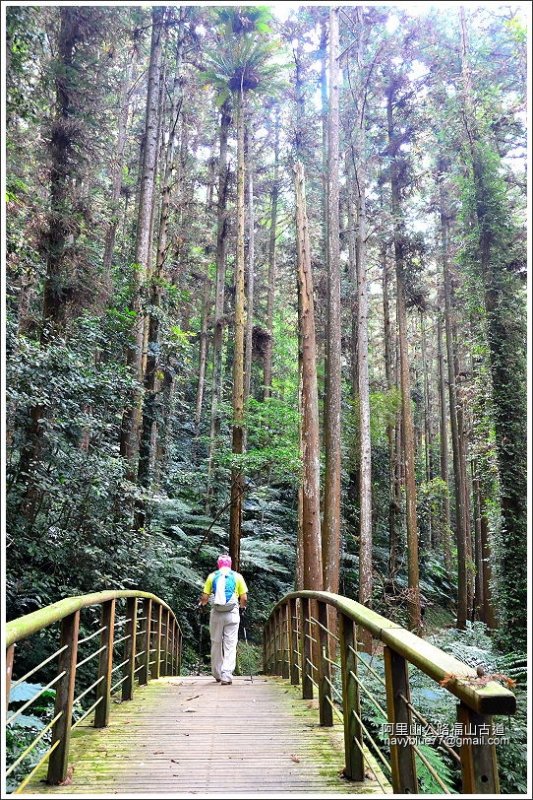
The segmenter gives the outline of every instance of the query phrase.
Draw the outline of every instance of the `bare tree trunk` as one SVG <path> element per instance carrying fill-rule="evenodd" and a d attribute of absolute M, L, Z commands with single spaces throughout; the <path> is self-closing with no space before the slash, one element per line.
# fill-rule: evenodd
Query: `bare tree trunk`
<path fill-rule="evenodd" d="M 127 139 L 127 132 L 130 104 L 129 92 L 132 74 L 131 65 L 122 81 L 120 96 L 118 122 L 118 131 L 116 151 L 111 170 L 112 185 L 111 204 L 111 217 L 106 232 L 103 261 L 103 271 L 107 281 L 110 282 L 110 270 L 112 265 L 117 227 L 119 221 L 118 206 L 120 198 L 122 182 L 122 172 L 124 161 L 125 147 Z"/>
<path fill-rule="evenodd" d="M 487 512 L 486 501 L 480 486 L 479 502 L 480 514 L 480 523 L 481 553 L 483 564 L 483 590 L 485 622 L 490 628 L 494 629 L 498 627 L 498 617 L 493 597 L 492 580 L 492 563 L 493 555 L 491 551 L 489 539 L 489 524 Z"/>
<path fill-rule="evenodd" d="M 399 508 L 396 495 L 396 454 L 395 450 L 396 426 L 391 422 L 387 422 L 387 433 L 389 461 L 389 577 L 392 582 L 397 571 L 398 551 L 398 516 Z M 387 254 L 387 246 L 383 245 L 380 254 L 380 260 L 382 264 L 382 282 L 384 335 L 384 353 L 385 375 L 387 390 L 390 394 L 395 384 L 393 373 L 391 325 L 389 295 L 389 270 Z"/>
<path fill-rule="evenodd" d="M 225 271 L 228 227 L 227 210 L 227 202 L 229 175 L 228 162 L 228 137 L 231 117 L 227 101 L 221 108 L 219 148 L 217 209 L 216 278 L 214 320 L 212 388 L 211 405 L 211 420 L 209 444 L 208 471 L 208 485 L 206 505 L 208 512 L 212 494 L 212 482 L 213 460 L 220 429 L 220 415 L 219 408 L 222 392 L 222 360 L 224 320 Z"/>
<path fill-rule="evenodd" d="M 164 270 L 169 247 L 169 225 L 172 193 L 175 185 L 175 157 L 177 133 L 177 127 L 182 108 L 182 97 L 179 96 L 181 83 L 181 64 L 183 40 L 179 39 L 176 57 L 175 75 L 171 92 L 171 100 L 169 114 L 168 142 L 164 158 L 160 212 L 155 269 L 151 277 L 149 305 L 150 309 L 146 322 L 146 356 L 144 372 L 144 385 L 145 399 L 143 407 L 141 439 L 139 451 L 138 484 L 146 490 L 151 486 L 152 475 L 158 436 L 158 421 L 160 408 L 159 393 L 161 385 L 160 372 L 160 322 L 158 310 L 162 303 Z M 141 498 L 137 503 L 136 512 L 136 525 L 142 528 L 146 522 L 146 502 Z"/>
<path fill-rule="evenodd" d="M 419 580 L 418 532 L 415 463 L 415 445 L 411 398 L 411 384 L 410 380 L 407 329 L 407 319 L 403 271 L 404 265 L 403 223 L 401 213 L 397 160 L 393 158 L 391 166 L 391 204 L 394 223 L 394 249 L 396 268 L 397 300 L 397 316 L 400 358 L 400 380 L 402 411 L 402 430 L 405 478 L 408 575 L 409 600 L 408 602 L 410 628 L 418 632 L 422 627 Z M 393 89 L 387 92 L 388 141 L 392 144 L 394 136 L 393 109 Z"/>
<path fill-rule="evenodd" d="M 235 271 L 235 315 L 233 377 L 233 406 L 232 451 L 233 455 L 242 455 L 244 448 L 244 344 L 245 322 L 245 169 L 244 146 L 245 108 L 245 96 L 242 91 L 237 100 L 237 241 Z M 238 571 L 240 562 L 240 547 L 242 516 L 242 505 L 244 489 L 244 476 L 241 467 L 233 467 L 231 471 L 231 493 L 229 550 L 234 570 Z"/>
<path fill-rule="evenodd" d="M 340 79 L 338 61 L 339 40 L 338 27 L 339 8 L 331 8 L 329 18 L 329 69 L 330 85 L 328 139 L 328 173 L 329 179 L 328 202 L 328 252 L 329 274 L 328 311 L 327 387 L 325 407 L 325 455 L 326 459 L 324 489 L 324 514 L 322 536 L 322 546 L 324 577 L 324 586 L 327 591 L 338 593 L 339 585 L 341 534 L 341 336 L 339 210 L 339 85 Z"/>
<path fill-rule="evenodd" d="M 245 340 L 245 370 L 244 401 L 246 405 L 251 389 L 253 330 L 254 296 L 255 244 L 254 180 L 254 171 L 252 121 L 251 119 L 246 132 L 246 159 L 248 171 L 248 184 L 247 188 L 248 200 L 248 237 L 247 260 L 246 301 L 247 310 Z"/>
<path fill-rule="evenodd" d="M 303 589 L 323 589 L 322 557 L 320 522 L 320 459 L 318 397 L 316 362 L 316 345 L 313 288 L 309 234 L 307 215 L 304 170 L 302 163 L 298 161 L 295 166 L 297 252 L 301 355 L 302 370 L 301 387 L 301 417 L 302 475 L 302 529 L 303 551 Z"/>
<path fill-rule="evenodd" d="M 484 590 L 485 586 L 484 573 L 484 567 L 482 547 L 481 518 L 482 517 L 480 483 L 479 478 L 476 474 L 476 464 L 472 460 L 471 467 L 471 471 L 473 494 L 474 520 L 474 558 L 476 567 L 474 589 L 474 606 L 475 614 L 480 620 L 485 621 L 485 603 Z"/>
<path fill-rule="evenodd" d="M 464 510 L 464 474 L 462 468 L 457 408 L 454 346 L 452 324 L 452 309 L 451 290 L 448 260 L 448 236 L 449 222 L 444 205 L 444 193 L 441 188 L 441 253 L 444 289 L 446 342 L 447 350 L 450 424 L 452 437 L 452 446 L 454 474 L 458 583 L 457 612 L 457 628 L 462 629 L 466 628 L 467 612 L 466 539 L 466 532 L 464 526 L 465 515 Z"/>
<path fill-rule="evenodd" d="M 468 459 L 468 436 L 466 425 L 464 402 L 458 387 L 458 377 L 460 373 L 459 361 L 457 352 L 459 348 L 455 347 L 455 360 L 454 364 L 455 376 L 457 418 L 459 457 L 461 476 L 461 486 L 463 494 L 462 502 L 463 518 L 463 527 L 465 539 L 466 579 L 466 609 L 467 619 L 472 619 L 474 588 L 474 571 L 475 567 L 473 555 L 470 506 L 469 472 L 467 467 Z M 453 342 L 457 341 L 455 325 L 455 320 L 452 326 L 452 332 Z"/>
<path fill-rule="evenodd" d="M 141 293 L 143 285 L 149 272 L 149 266 L 151 245 L 150 234 L 156 172 L 156 159 L 158 146 L 159 88 L 161 73 L 161 61 L 164 7 L 153 7 L 152 12 L 152 35 L 150 65 L 149 70 L 144 153 L 138 213 L 135 259 L 133 310 L 136 315 L 133 329 L 134 344 L 127 349 L 127 363 L 140 385 L 143 381 L 144 314 Z M 143 397 L 140 387 L 128 401 L 123 417 L 120 439 L 120 454 L 127 462 L 127 476 L 131 481 L 136 478 L 137 457 L 139 450 L 139 432 L 141 420 Z"/>
<path fill-rule="evenodd" d="M 271 195 L 271 208 L 268 262 L 267 326 L 268 336 L 265 346 L 264 365 L 264 391 L 263 400 L 268 399 L 271 395 L 272 377 L 273 341 L 273 329 L 274 307 L 276 275 L 276 243 L 279 185 L 279 133 L 280 127 L 279 114 L 277 110 L 274 125 L 274 174 Z"/>
<path fill-rule="evenodd" d="M 360 530 L 359 541 L 359 602 L 367 606 L 372 607 L 373 576 L 372 571 L 372 482 L 370 419 L 370 401 L 368 359 L 368 296 L 366 242 L 366 165 L 365 161 L 366 127 L 366 103 L 365 88 L 362 80 L 364 35 L 361 9 L 357 8 L 356 13 L 359 41 L 357 52 L 358 77 L 357 84 L 357 115 L 355 129 L 355 142 L 351 149 L 353 162 L 357 208 L 356 263 L 357 287 L 357 377 L 359 437 L 359 460 L 360 464 L 359 481 Z M 358 632 L 367 652 L 372 652 L 372 637 L 363 628 Z"/>
<path fill-rule="evenodd" d="M 195 436 L 199 436 L 202 413 L 205 384 L 205 379 L 208 349 L 208 327 L 209 305 L 211 291 L 211 282 L 207 273 L 204 278 L 204 283 L 202 303 L 202 317 L 200 337 L 199 362 L 199 368 L 195 419 Z"/>
<path fill-rule="evenodd" d="M 440 435 L 440 476 L 448 489 L 449 460 L 446 403 L 445 378 L 444 356 L 442 338 L 442 316 L 439 312 L 437 323 L 437 338 L 439 373 Z M 452 562 L 449 537 L 450 525 L 450 504 L 448 490 L 444 497 L 442 511 L 442 545 L 444 553 L 444 562 L 447 569 L 451 569 Z"/>
<path fill-rule="evenodd" d="M 434 475 L 432 448 L 431 409 L 430 384 L 429 380 L 430 374 L 430 367 L 428 360 L 425 319 L 425 312 L 422 311 L 420 315 L 421 339 L 423 375 L 424 389 L 424 424 L 426 481 L 431 481 Z"/>

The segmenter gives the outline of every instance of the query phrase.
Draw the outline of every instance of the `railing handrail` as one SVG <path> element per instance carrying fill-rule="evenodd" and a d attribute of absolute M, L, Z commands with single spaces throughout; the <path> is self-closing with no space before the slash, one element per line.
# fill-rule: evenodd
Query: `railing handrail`
<path fill-rule="evenodd" d="M 490 715 L 496 714 L 507 715 L 516 713 L 516 698 L 512 692 L 495 681 L 490 681 L 483 686 L 475 686 L 468 682 L 479 679 L 476 670 L 406 629 L 371 610 L 354 600 L 330 592 L 310 590 L 303 590 L 286 594 L 272 609 L 270 617 L 289 600 L 298 598 L 325 602 L 340 611 L 423 672 L 439 683 L 449 677 L 445 687 L 476 713 Z"/>
<path fill-rule="evenodd" d="M 180 673 L 183 635 L 175 613 L 165 602 L 152 593 L 139 590 L 109 590 L 66 598 L 56 603 L 12 621 L 6 626 L 6 709 L 9 705 L 16 645 L 55 623 L 59 623 L 60 647 L 17 681 L 15 687 L 56 659 L 56 677 L 6 719 L 5 725 L 9 725 L 49 687 L 55 686 L 54 718 L 43 731 L 52 730 L 52 743 L 16 790 L 20 791 L 48 758 L 47 782 L 56 785 L 64 781 L 67 775 L 71 733 L 73 729 L 94 712 L 94 727 L 103 728 L 108 726 L 112 695 L 121 687 L 121 701 L 133 699 L 135 685 L 146 685 L 151 679 Z M 101 618 L 98 630 L 80 639 L 80 621 L 82 609 L 101 606 Z M 97 679 L 76 696 L 76 681 L 81 667 L 96 658 Z M 6 778 L 29 757 L 43 736 L 42 730 L 6 770 Z M 73 723 L 74 707 L 93 690 L 96 694 L 96 701 Z M 78 658 L 79 646 L 100 635 L 99 648 L 88 655 Z M 126 600 L 124 617 L 116 619 L 117 601 Z M 115 628 L 123 626 L 124 630 L 115 638 Z M 121 646 L 122 652 L 114 653 L 115 645 Z"/>
<path fill-rule="evenodd" d="M 176 620 L 179 629 L 179 624 L 173 611 L 165 602 L 152 593 L 135 590 L 108 590 L 100 592 L 70 597 L 18 618 L 7 623 L 5 627 L 5 646 L 9 647 L 14 644 L 25 639 L 76 612 L 84 608 L 101 604 L 109 601 L 125 598 L 133 598 L 150 599 L 168 610 Z"/>

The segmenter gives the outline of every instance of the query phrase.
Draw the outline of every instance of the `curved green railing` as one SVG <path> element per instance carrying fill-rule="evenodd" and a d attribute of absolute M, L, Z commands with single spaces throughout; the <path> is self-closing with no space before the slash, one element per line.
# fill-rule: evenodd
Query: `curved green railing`
<path fill-rule="evenodd" d="M 438 774 L 412 736 L 413 720 L 421 722 L 437 733 L 437 743 L 461 767 L 462 793 L 496 794 L 500 791 L 491 715 L 508 715 L 516 712 L 516 698 L 510 690 L 404 628 L 351 599 L 322 591 L 301 591 L 288 594 L 274 607 L 265 626 L 264 639 L 264 668 L 267 673 L 280 675 L 302 686 L 302 698 L 313 699 L 313 689 L 317 689 L 321 725 L 332 725 L 334 712 L 342 718 L 344 727 L 345 763 L 344 775 L 349 779 L 361 781 L 370 763 L 365 746 L 371 743 L 373 752 L 387 769 L 395 793 L 419 793 L 416 761 L 421 762 L 444 792 L 450 793 L 449 788 Z M 409 665 L 426 674 L 459 700 L 457 712 L 459 747 L 452 747 L 417 710 L 411 701 L 409 679 Z M 390 754 L 389 762 L 366 726 L 361 713 L 362 695 L 387 720 Z M 386 697 L 385 710 L 358 674 L 358 666 L 370 670 L 373 680 L 381 681 Z M 363 649 L 383 661 L 384 679 L 363 656 Z M 335 685 L 335 670 L 340 674 L 340 691 Z"/>
<path fill-rule="evenodd" d="M 6 630 L 6 679 L 7 707 L 12 690 L 45 668 L 55 672 L 54 677 L 25 703 L 7 716 L 6 725 L 11 725 L 46 691 L 53 688 L 55 692 L 55 705 L 52 719 L 7 769 L 6 778 L 27 761 L 36 746 L 51 732 L 51 745 L 16 790 L 21 792 L 34 772 L 48 759 L 47 783 L 59 784 L 67 778 L 70 732 L 93 712 L 95 728 L 108 725 L 111 698 L 120 688 L 122 701 L 132 699 L 135 685 L 144 685 L 152 678 L 180 673 L 182 646 L 182 632 L 174 613 L 167 604 L 152 593 L 130 590 L 116 590 L 71 597 L 7 623 Z M 25 674 L 13 681 L 16 645 L 60 622 L 59 647 Z M 82 611 L 101 606 L 99 629 L 79 638 Z M 95 680 L 76 695 L 76 680 L 82 668 L 94 660 L 97 665 Z M 73 709 L 93 693 L 95 701 L 73 722 Z M 80 659 L 78 649 L 99 636 L 99 648 Z"/>

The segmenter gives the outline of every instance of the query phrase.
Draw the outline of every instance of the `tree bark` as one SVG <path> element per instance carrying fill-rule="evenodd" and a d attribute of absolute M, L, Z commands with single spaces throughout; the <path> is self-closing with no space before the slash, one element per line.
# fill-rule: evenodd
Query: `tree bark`
<path fill-rule="evenodd" d="M 279 185 L 279 134 L 280 130 L 279 113 L 276 112 L 274 124 L 274 171 L 271 195 L 271 207 L 269 241 L 268 263 L 267 315 L 266 324 L 268 335 L 265 346 L 263 382 L 264 386 L 263 399 L 271 398 L 272 383 L 273 337 L 273 329 L 276 271 L 276 246 Z"/>
<path fill-rule="evenodd" d="M 457 628 L 462 629 L 466 628 L 467 610 L 466 540 L 464 504 L 465 491 L 464 487 L 465 477 L 462 469 L 456 395 L 456 384 L 454 363 L 455 359 L 452 323 L 452 302 L 448 258 L 448 235 L 449 221 L 445 207 L 444 192 L 441 186 L 441 255 L 443 274 L 445 310 L 445 321 L 448 373 L 449 407 L 454 473 L 456 537 L 457 551 L 458 594 L 457 601 Z"/>
<path fill-rule="evenodd" d="M 112 187 L 111 202 L 111 218 L 108 224 L 106 233 L 103 260 L 103 269 L 106 281 L 110 284 L 111 280 L 110 272 L 113 260 L 116 235 L 119 219 L 118 210 L 122 184 L 122 172 L 123 168 L 130 106 L 129 94 L 131 79 L 131 67 L 128 67 L 127 72 L 122 82 L 120 95 L 118 115 L 118 131 L 116 149 L 111 170 Z"/>
<path fill-rule="evenodd" d="M 242 455 L 244 448 L 244 354 L 245 310 L 245 170 L 244 147 L 245 111 L 245 96 L 242 92 L 237 98 L 237 237 L 235 271 L 235 313 L 233 379 L 233 406 L 232 451 L 233 455 Z M 238 571 L 240 562 L 240 547 L 242 516 L 242 505 L 244 489 L 244 475 L 240 466 L 231 469 L 231 487 L 230 528 L 229 551 L 234 569 Z"/>
<path fill-rule="evenodd" d="M 211 282 L 207 273 L 203 280 L 204 285 L 203 288 L 201 326 L 200 339 L 198 380 L 195 417 L 195 436 L 199 437 L 202 414 L 205 385 L 205 379 L 209 339 L 208 338 L 208 327 L 209 305 L 211 291 Z"/>
<path fill-rule="evenodd" d="M 135 257 L 135 265 L 133 271 L 133 295 L 132 309 L 136 315 L 132 333 L 134 341 L 127 351 L 127 363 L 140 386 L 129 399 L 123 416 L 120 440 L 120 453 L 127 463 L 127 476 L 131 481 L 136 478 L 139 447 L 139 432 L 141 421 L 143 398 L 141 386 L 143 379 L 144 312 L 143 307 L 142 288 L 150 269 L 151 231 L 151 222 L 157 164 L 156 160 L 158 147 L 159 89 L 161 72 L 162 46 L 164 7 L 153 7 L 152 12 L 152 34 L 147 103 L 144 152 L 138 212 Z"/>
<path fill-rule="evenodd" d="M 208 464 L 208 485 L 206 507 L 209 512 L 212 490 L 213 459 L 220 430 L 220 414 L 219 409 L 222 392 L 222 354 L 223 346 L 225 282 L 226 258 L 228 226 L 227 209 L 227 201 L 229 177 L 228 160 L 228 137 L 231 118 L 228 101 L 221 108 L 219 143 L 217 210 L 216 274 L 214 320 L 212 386 L 211 403 L 211 417 Z"/>
<path fill-rule="evenodd" d="M 415 463 L 415 446 L 411 396 L 407 331 L 407 317 L 403 271 L 404 267 L 404 230 L 401 210 L 397 160 L 394 153 L 391 165 L 391 205 L 394 224 L 393 230 L 397 291 L 397 314 L 400 360 L 400 380 L 402 411 L 402 432 L 405 475 L 408 579 L 409 598 L 408 607 L 410 628 L 419 632 L 422 626 L 419 581 L 418 535 Z M 387 93 L 387 110 L 389 143 L 393 145 L 394 135 L 393 106 L 393 87 Z"/>
<path fill-rule="evenodd" d="M 389 580 L 394 582 L 398 567 L 399 532 L 398 528 L 400 505 L 398 494 L 397 465 L 397 459 L 396 442 L 398 425 L 388 421 L 387 432 L 389 462 Z M 392 357 L 393 346 L 391 328 L 389 293 L 389 270 L 386 244 L 381 249 L 382 275 L 383 312 L 384 326 L 384 355 L 386 384 L 389 395 L 396 386 Z"/>
<path fill-rule="evenodd" d="M 302 505 L 303 577 L 303 588 L 319 590 L 323 588 L 322 555 L 320 523 L 320 461 L 318 395 L 316 363 L 316 341 L 310 245 L 306 203 L 304 168 L 300 161 L 295 166 L 297 257 L 299 303 L 299 323 L 302 371 L 301 388 Z"/>
<path fill-rule="evenodd" d="M 247 186 L 248 210 L 248 241 L 246 267 L 246 306 L 247 310 L 245 340 L 245 371 L 244 394 L 244 403 L 246 403 L 251 391 L 252 367 L 253 325 L 254 301 L 255 239 L 254 181 L 253 136 L 251 119 L 246 131 L 246 152 L 247 174 L 248 179 Z"/>
<path fill-rule="evenodd" d="M 329 18 L 329 65 L 330 91 L 328 121 L 328 255 L 329 277 L 328 306 L 327 390 L 325 404 L 325 449 L 324 514 L 322 536 L 322 547 L 325 590 L 338 593 L 339 585 L 341 534 L 341 316 L 340 289 L 339 194 L 339 77 L 338 55 L 339 45 L 338 22 L 339 10 L 331 7 Z"/>
<path fill-rule="evenodd" d="M 440 430 L 439 434 L 440 444 L 440 477 L 446 485 L 447 492 L 444 497 L 442 507 L 442 516 L 441 543 L 443 550 L 445 567 L 451 570 L 452 562 L 449 537 L 450 527 L 450 504 L 448 487 L 449 465 L 448 436 L 445 377 L 444 355 L 442 337 L 442 316 L 439 312 L 437 323 L 437 353 L 439 369 L 439 396 Z"/>

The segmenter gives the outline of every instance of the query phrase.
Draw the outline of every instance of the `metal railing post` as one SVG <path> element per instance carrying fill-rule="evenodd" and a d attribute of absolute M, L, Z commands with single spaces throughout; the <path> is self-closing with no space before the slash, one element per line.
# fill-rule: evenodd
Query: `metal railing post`
<path fill-rule="evenodd" d="M 416 772 L 415 753 L 413 747 L 410 743 L 410 737 L 412 729 L 412 720 L 411 711 L 402 699 L 402 694 L 410 703 L 410 693 L 407 660 L 386 645 L 383 650 L 385 673 L 388 721 L 392 726 L 390 745 L 393 792 L 401 794 L 409 794 L 418 793 L 418 786 Z"/>
<path fill-rule="evenodd" d="M 310 636 L 311 634 L 310 609 L 310 601 L 306 598 L 301 600 L 300 608 L 302 637 L 302 660 L 301 664 L 302 672 L 302 699 L 313 699 L 312 668 L 310 662 L 312 653 Z"/>
<path fill-rule="evenodd" d="M 125 635 L 130 637 L 125 640 L 125 645 L 124 658 L 128 660 L 124 666 L 123 675 L 126 679 L 122 686 L 122 701 L 133 699 L 134 692 L 135 670 L 135 665 L 137 630 L 137 609 L 138 603 L 137 598 L 133 598 L 127 598 L 126 617 L 129 621 L 125 624 Z"/>
<path fill-rule="evenodd" d="M 341 613 L 339 627 L 342 682 L 345 763 L 344 774 L 350 781 L 364 781 L 364 762 L 362 752 L 363 742 L 362 729 L 357 717 L 361 717 L 359 686 L 355 677 L 357 673 L 357 658 L 355 654 L 357 646 L 354 621 Z M 354 745 L 355 740 L 359 745 Z"/>
<path fill-rule="evenodd" d="M 61 620 L 61 632 L 60 647 L 68 646 L 60 655 L 58 662 L 58 674 L 64 673 L 63 677 L 57 683 L 56 690 L 54 716 L 62 712 L 61 716 L 53 728 L 51 747 L 58 741 L 60 742 L 50 755 L 47 774 L 47 783 L 56 785 L 65 780 L 67 775 L 72 715 L 76 673 L 80 612 L 77 611 Z"/>
<path fill-rule="evenodd" d="M 320 726 L 333 727 L 333 717 L 331 681 L 331 671 L 330 664 L 328 660 L 330 651 L 329 644 L 330 639 L 327 626 L 328 621 L 327 604 L 321 601 L 317 601 L 317 619 L 319 624 L 316 626 L 319 646 L 318 671 L 319 701 L 319 710 Z"/>
<path fill-rule="evenodd" d="M 490 716 L 479 714 L 468 708 L 464 703 L 460 702 L 457 707 L 457 716 L 458 722 L 462 726 L 460 754 L 462 779 L 462 794 L 487 794 L 494 796 L 500 794 L 499 780 L 495 745 L 487 742 L 491 734 L 492 720 Z"/>
<path fill-rule="evenodd" d="M 98 678 L 101 679 L 96 688 L 96 694 L 97 700 L 101 698 L 95 710 L 94 727 L 100 728 L 107 727 L 109 721 L 110 699 L 110 694 L 112 674 L 115 610 L 115 600 L 106 601 L 102 606 L 102 626 L 104 629 L 101 634 L 100 646 L 106 648 L 101 651 L 99 657 Z"/>

